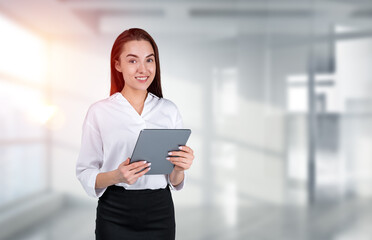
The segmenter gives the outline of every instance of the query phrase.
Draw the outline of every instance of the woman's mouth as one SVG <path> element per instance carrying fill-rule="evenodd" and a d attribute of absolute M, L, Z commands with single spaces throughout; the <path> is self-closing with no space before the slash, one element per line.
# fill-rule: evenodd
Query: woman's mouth
<path fill-rule="evenodd" d="M 142 76 L 138 77 L 134 77 L 141 82 L 146 82 L 148 78 L 148 76 Z"/>

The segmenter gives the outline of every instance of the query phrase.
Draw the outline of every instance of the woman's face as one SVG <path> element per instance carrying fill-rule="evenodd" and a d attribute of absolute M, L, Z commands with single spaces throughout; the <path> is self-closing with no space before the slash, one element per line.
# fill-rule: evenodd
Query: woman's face
<path fill-rule="evenodd" d="M 156 71 L 155 54 L 150 42 L 143 40 L 134 40 L 128 42 L 124 44 L 122 52 L 119 57 L 119 61 L 115 59 L 115 66 L 116 70 L 122 73 L 125 82 L 124 89 L 128 90 L 141 91 L 146 91 L 152 82 L 155 76 Z"/>

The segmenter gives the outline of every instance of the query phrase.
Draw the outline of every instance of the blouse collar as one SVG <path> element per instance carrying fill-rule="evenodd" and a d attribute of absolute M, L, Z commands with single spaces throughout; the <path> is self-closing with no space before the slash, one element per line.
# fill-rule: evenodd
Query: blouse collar
<path fill-rule="evenodd" d="M 123 101 L 129 104 L 130 104 L 128 100 L 120 93 L 122 92 L 116 92 L 114 95 L 114 97 L 120 101 Z M 145 106 L 153 97 L 154 99 L 154 95 L 151 93 L 149 91 L 145 100 Z"/>
<path fill-rule="evenodd" d="M 158 97 L 152 93 L 148 92 L 147 96 L 145 100 L 144 107 L 140 116 L 142 117 L 147 114 L 148 111 L 152 111 L 150 110 L 156 105 L 157 101 L 152 101 L 159 98 Z M 128 107 L 129 107 L 138 114 L 136 111 L 129 102 L 121 93 L 122 92 L 117 92 L 111 96 L 119 102 L 119 103 L 124 104 Z"/>

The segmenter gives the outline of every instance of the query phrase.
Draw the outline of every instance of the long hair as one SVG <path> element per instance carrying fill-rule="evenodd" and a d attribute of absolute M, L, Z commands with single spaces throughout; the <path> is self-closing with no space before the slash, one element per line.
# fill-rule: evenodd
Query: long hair
<path fill-rule="evenodd" d="M 156 68 L 154 79 L 148 88 L 147 91 L 152 93 L 160 98 L 163 98 L 161 86 L 160 66 L 158 48 L 155 42 L 151 36 L 144 30 L 139 28 L 132 28 L 127 30 L 126 30 L 119 35 L 115 41 L 112 48 L 111 53 L 110 70 L 111 68 L 111 83 L 110 96 L 115 93 L 120 91 L 124 88 L 125 82 L 122 73 L 117 71 L 115 68 L 115 60 L 119 60 L 120 55 L 123 49 L 124 43 L 134 40 L 144 40 L 150 42 L 154 51 L 155 58 Z"/>

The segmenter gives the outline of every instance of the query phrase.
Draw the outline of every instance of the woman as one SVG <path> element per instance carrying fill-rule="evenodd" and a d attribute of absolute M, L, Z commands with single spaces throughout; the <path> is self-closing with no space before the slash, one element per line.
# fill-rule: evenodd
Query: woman
<path fill-rule="evenodd" d="M 145 30 L 133 28 L 123 32 L 117 37 L 111 52 L 111 88 L 110 97 L 97 102 L 91 105 L 84 120 L 81 147 L 76 167 L 77 177 L 88 195 L 98 198 L 96 222 L 96 239 L 175 239 L 175 222 L 173 202 L 170 189 L 179 190 L 183 188 L 185 177 L 184 171 L 190 168 L 194 159 L 193 150 L 187 146 L 181 146 L 179 151 L 171 151 L 167 159 L 176 165 L 170 175 L 145 175 L 150 169 L 150 165 L 145 162 L 130 163 L 129 157 L 133 150 L 140 130 L 146 128 L 182 128 L 182 118 L 175 104 L 169 100 L 162 97 L 158 48 L 152 37 Z"/>

